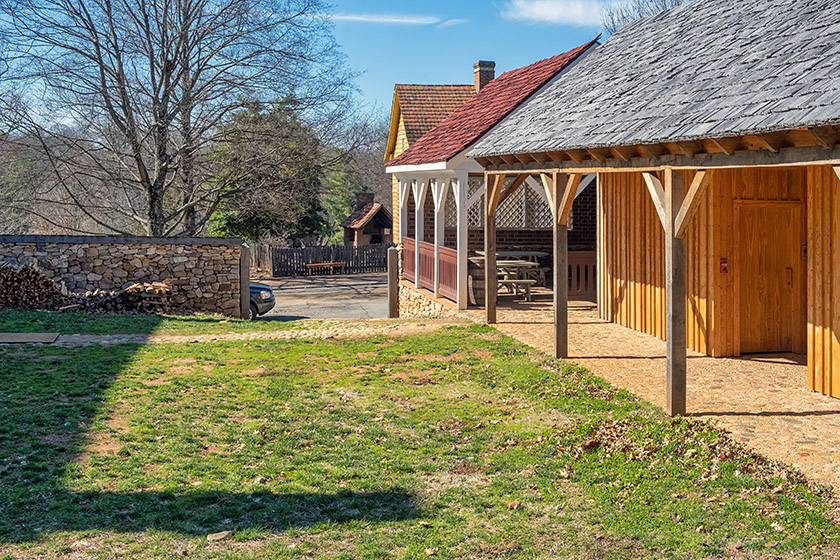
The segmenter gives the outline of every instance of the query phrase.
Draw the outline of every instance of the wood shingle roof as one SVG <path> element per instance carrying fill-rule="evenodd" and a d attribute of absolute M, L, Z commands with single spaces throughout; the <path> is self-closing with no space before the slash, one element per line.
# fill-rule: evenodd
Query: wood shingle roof
<path fill-rule="evenodd" d="M 395 88 L 395 94 L 398 99 L 408 141 L 411 145 L 442 121 L 464 103 L 475 95 L 475 88 L 474 84 L 462 85 L 431 85 L 397 84 Z"/>
<path fill-rule="evenodd" d="M 840 0 L 693 0 L 687 4 L 628 25 L 519 108 L 474 147 L 469 155 L 475 157 L 652 144 L 740 136 L 840 123 Z"/>

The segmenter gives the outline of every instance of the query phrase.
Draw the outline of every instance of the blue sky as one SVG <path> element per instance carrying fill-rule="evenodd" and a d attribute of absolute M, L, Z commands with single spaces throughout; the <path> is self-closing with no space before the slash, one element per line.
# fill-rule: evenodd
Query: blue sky
<path fill-rule="evenodd" d="M 568 50 L 592 39 L 602 31 L 597 0 L 429 0 L 422 2 L 400 2 L 380 0 L 332 0 L 336 37 L 353 69 L 364 73 L 357 82 L 366 103 L 375 104 L 384 112 L 390 110 L 394 83 L 471 83 L 473 79 L 472 64 L 478 59 L 495 61 L 498 74 Z"/>

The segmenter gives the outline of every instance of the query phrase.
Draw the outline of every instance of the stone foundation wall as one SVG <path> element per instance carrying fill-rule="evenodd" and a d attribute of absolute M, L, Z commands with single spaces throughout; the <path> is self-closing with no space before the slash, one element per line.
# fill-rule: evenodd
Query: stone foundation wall
<path fill-rule="evenodd" d="M 458 315 L 457 312 L 417 291 L 401 283 L 399 287 L 399 314 L 400 318 L 427 318 L 454 317 Z"/>
<path fill-rule="evenodd" d="M 163 282 L 169 285 L 172 293 L 172 302 L 180 309 L 220 313 L 239 318 L 241 301 L 240 260 L 243 248 L 240 240 L 209 238 L 170 239 L 134 237 L 64 236 L 0 236 L 0 260 L 22 263 L 36 263 L 43 273 L 56 281 L 63 281 L 71 292 L 120 289 L 137 282 Z"/>

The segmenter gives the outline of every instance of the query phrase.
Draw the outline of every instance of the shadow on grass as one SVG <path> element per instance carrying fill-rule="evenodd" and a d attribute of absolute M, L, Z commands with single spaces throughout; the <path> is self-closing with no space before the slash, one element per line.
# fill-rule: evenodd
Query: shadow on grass
<path fill-rule="evenodd" d="M 189 535 L 201 535 L 227 530 L 283 531 L 290 528 L 355 521 L 383 522 L 412 519 L 417 515 L 414 497 L 409 493 L 388 489 L 373 492 L 305 493 L 277 493 L 256 489 L 252 492 L 217 491 L 188 486 L 179 492 L 140 491 L 136 492 L 74 491 L 67 487 L 79 476 L 77 462 L 89 443 L 88 432 L 106 394 L 116 377 L 130 365 L 139 345 L 122 345 L 108 348 L 96 346 L 69 349 L 13 347 L 0 348 L 0 520 L 0 542 L 17 543 L 38 540 L 44 532 L 99 530 L 122 531 L 164 530 Z M 108 487 L 120 482 L 110 479 L 96 482 Z"/>

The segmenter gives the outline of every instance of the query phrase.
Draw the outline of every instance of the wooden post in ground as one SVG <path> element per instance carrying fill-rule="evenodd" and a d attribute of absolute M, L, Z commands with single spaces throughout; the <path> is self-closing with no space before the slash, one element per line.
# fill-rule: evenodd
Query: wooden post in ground
<path fill-rule="evenodd" d="M 684 171 L 665 168 L 665 218 L 666 298 L 667 376 L 666 399 L 666 413 L 671 416 L 686 414 L 686 371 L 687 367 L 686 336 L 686 244 L 685 239 L 676 237 L 677 217 L 685 197 L 686 188 Z"/>
<path fill-rule="evenodd" d="M 397 247 L 390 247 L 387 252 L 388 286 L 388 300 L 389 318 L 399 318 L 399 253 Z"/>
<path fill-rule="evenodd" d="M 553 235 L 553 294 L 554 316 L 554 357 L 559 358 L 568 358 L 568 292 L 569 278 L 568 255 L 568 221 L 572 207 L 582 176 L 578 174 L 566 175 L 555 173 L 541 176 L 552 213 Z"/>
<path fill-rule="evenodd" d="M 493 175 L 485 174 L 484 226 L 485 272 L 485 306 L 486 322 L 491 325 L 497 322 L 497 312 L 496 314 L 498 278 L 496 268 L 496 217 L 497 201 L 505 182 L 506 175 Z"/>
<path fill-rule="evenodd" d="M 250 247 L 243 243 L 241 249 L 239 266 L 240 288 L 240 311 L 239 318 L 244 319 L 250 318 Z"/>

